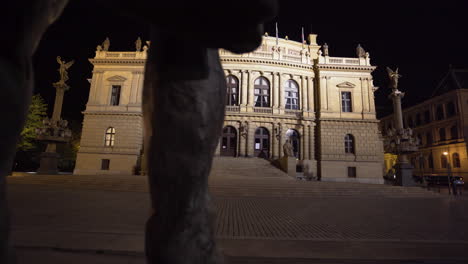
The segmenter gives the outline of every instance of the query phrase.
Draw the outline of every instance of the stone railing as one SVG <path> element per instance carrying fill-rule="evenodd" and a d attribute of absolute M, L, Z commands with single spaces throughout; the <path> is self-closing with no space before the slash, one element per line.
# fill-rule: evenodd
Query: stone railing
<path fill-rule="evenodd" d="M 111 51 L 96 51 L 96 54 L 95 59 L 146 59 L 147 57 L 147 52 L 145 51 L 125 52 Z"/>
<path fill-rule="evenodd" d="M 369 57 L 361 58 L 353 58 L 335 57 L 323 56 L 319 56 L 319 64 L 336 65 L 360 66 L 371 66 Z"/>
<path fill-rule="evenodd" d="M 260 107 L 254 107 L 253 109 L 255 113 L 260 113 L 271 114 L 273 113 L 273 109 L 272 108 Z"/>
<path fill-rule="evenodd" d="M 285 48 L 281 47 L 275 47 L 278 49 L 263 50 L 261 48 L 255 51 L 248 53 L 240 54 L 236 54 L 223 49 L 219 49 L 219 54 L 221 58 L 253 58 L 273 60 L 277 61 L 290 62 L 302 64 L 312 64 L 311 60 L 310 55 L 294 55 L 291 53 L 285 53 Z M 306 54 L 306 50 L 300 51 L 302 50 L 295 50 L 294 54 L 295 53 L 303 54 L 302 53 Z"/>
<path fill-rule="evenodd" d="M 238 106 L 226 106 L 226 107 L 225 111 L 228 112 L 240 112 L 240 107 Z"/>

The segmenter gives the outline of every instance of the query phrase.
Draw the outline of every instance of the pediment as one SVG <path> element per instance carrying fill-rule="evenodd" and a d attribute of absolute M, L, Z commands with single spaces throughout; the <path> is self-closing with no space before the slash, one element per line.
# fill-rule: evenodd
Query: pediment
<path fill-rule="evenodd" d="M 356 85 L 350 82 L 344 82 L 336 85 L 338 86 L 336 87 L 343 88 L 355 88 L 356 86 Z"/>
<path fill-rule="evenodd" d="M 125 77 L 117 75 L 110 77 L 106 80 L 108 81 L 113 82 L 123 82 L 127 80 Z"/>

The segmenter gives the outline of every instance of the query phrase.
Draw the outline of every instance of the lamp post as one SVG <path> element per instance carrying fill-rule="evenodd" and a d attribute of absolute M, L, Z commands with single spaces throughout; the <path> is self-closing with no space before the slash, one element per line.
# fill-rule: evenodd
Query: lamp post
<path fill-rule="evenodd" d="M 450 168 L 449 155 L 448 151 L 446 151 L 442 153 L 444 154 L 442 155 L 446 156 L 447 167 L 447 171 L 448 187 L 448 192 L 450 196 L 451 193 L 451 189 L 450 172 Z"/>

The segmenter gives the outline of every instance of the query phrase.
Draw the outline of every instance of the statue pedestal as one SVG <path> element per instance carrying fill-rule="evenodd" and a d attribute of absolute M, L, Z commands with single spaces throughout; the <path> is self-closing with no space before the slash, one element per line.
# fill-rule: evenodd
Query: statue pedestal
<path fill-rule="evenodd" d="M 296 168 L 297 162 L 295 157 L 285 156 L 284 156 L 279 159 L 281 169 L 285 172 L 290 176 L 296 178 Z"/>
<path fill-rule="evenodd" d="M 58 174 L 58 162 L 59 154 L 54 152 L 45 152 L 41 154 L 40 159 L 40 166 L 38 170 L 37 169 L 37 174 L 42 174 L 40 175 L 49 174 Z"/>
<path fill-rule="evenodd" d="M 409 163 L 397 163 L 395 166 L 396 177 L 396 181 L 395 184 L 399 186 L 415 186 L 418 184 L 414 181 L 413 176 L 413 166 Z"/>

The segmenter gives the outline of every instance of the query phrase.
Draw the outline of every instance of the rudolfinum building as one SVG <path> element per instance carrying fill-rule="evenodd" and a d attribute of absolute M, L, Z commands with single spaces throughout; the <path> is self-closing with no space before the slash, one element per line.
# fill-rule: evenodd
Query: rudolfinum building
<path fill-rule="evenodd" d="M 383 147 L 375 112 L 373 79 L 371 74 L 375 68 L 370 62 L 369 54 L 358 48 L 357 55 L 348 58 L 328 56 L 328 48 L 316 44 L 317 35 L 310 34 L 308 44 L 265 36 L 262 44 L 255 52 L 239 55 L 220 49 L 221 61 L 226 75 L 227 89 L 225 121 L 216 154 L 221 156 L 276 159 L 283 155 L 283 145 L 286 139 L 291 139 L 295 155 L 300 164 L 305 164 L 312 169 L 314 176 L 330 181 L 351 181 L 375 183 L 382 183 L 383 165 Z M 145 63 L 148 47 L 144 45 L 143 50 L 119 52 L 97 49 L 95 57 L 89 60 L 94 66 L 88 102 L 85 110 L 81 143 L 74 174 L 134 174 L 140 171 L 143 149 L 142 93 Z"/>

